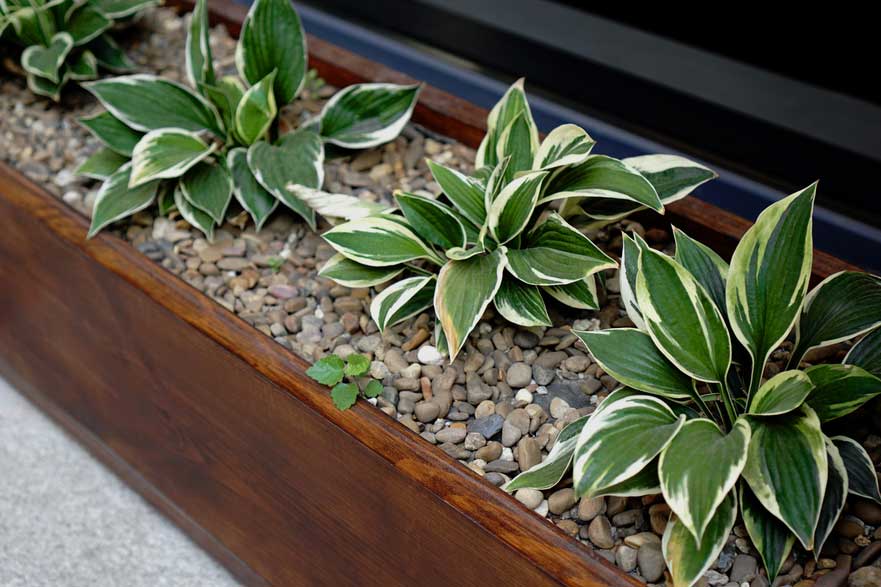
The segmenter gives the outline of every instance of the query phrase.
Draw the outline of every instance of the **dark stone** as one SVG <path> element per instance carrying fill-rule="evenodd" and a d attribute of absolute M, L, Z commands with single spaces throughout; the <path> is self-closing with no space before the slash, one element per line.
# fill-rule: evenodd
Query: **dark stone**
<path fill-rule="evenodd" d="M 477 432 L 483 435 L 485 439 L 490 439 L 496 435 L 501 431 L 505 419 L 500 414 L 492 414 L 492 415 L 482 418 L 474 420 L 468 423 L 467 428 L 467 433 Z"/>

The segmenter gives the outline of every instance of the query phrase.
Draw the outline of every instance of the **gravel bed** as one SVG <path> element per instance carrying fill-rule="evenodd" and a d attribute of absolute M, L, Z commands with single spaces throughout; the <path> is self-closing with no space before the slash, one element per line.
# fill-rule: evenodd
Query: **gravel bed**
<path fill-rule="evenodd" d="M 377 407 L 496 486 L 542 460 L 564 425 L 589 412 L 618 384 L 593 362 L 567 325 L 586 330 L 631 324 L 618 305 L 617 272 L 607 272 L 607 296 L 600 311 L 593 313 L 566 310 L 553 321 L 564 327 L 523 329 L 512 326 L 488 311 L 456 362 L 449 364 L 432 345 L 433 319 L 427 312 L 382 334 L 369 318 L 370 289 L 348 289 L 317 276 L 317 270 L 334 251 L 294 216 L 279 210 L 258 235 L 244 213 L 230 218 L 211 243 L 177 217 L 156 217 L 153 209 L 115 226 L 112 230 L 154 260 L 308 361 L 332 352 L 343 357 L 356 351 L 372 357 L 371 375 L 384 383 L 384 393 L 374 401 Z M 28 93 L 21 79 L 6 79 L 0 85 L 0 156 L 82 213 L 89 214 L 98 184 L 75 176 L 74 168 L 98 147 L 97 142 L 74 120 L 97 110 L 97 104 L 83 91 L 66 91 L 62 108 Z M 519 490 L 514 497 L 567 534 L 594 549 L 628 573 L 651 584 L 664 584 L 665 570 L 659 542 L 670 513 L 660 497 L 575 499 L 569 478 L 549 491 Z M 411 124 L 400 137 L 388 145 L 328 161 L 325 189 L 388 202 L 394 189 L 440 193 L 424 162 L 425 157 L 469 171 L 474 151 Z M 850 500 L 847 510 L 818 560 L 796 548 L 774 586 L 864 587 L 881 585 L 881 507 L 864 500 Z M 185 21 L 160 8 L 141 20 L 128 52 L 143 70 L 181 80 Z M 742 526 L 736 526 L 719 560 L 698 585 L 767 587 L 768 581 Z M 619 229 L 638 232 L 659 249 L 671 246 L 669 231 L 626 221 L 591 236 L 616 258 L 621 246 Z M 845 429 L 862 442 L 877 464 L 881 459 L 881 437 L 870 433 L 881 429 L 881 403 L 875 402 Z M 233 68 L 234 40 L 219 26 L 211 34 L 215 58 L 224 70 Z M 289 121 L 318 110 L 332 89 L 323 87 L 285 111 Z M 834 347 L 808 358 L 814 361 L 838 361 L 845 348 Z"/>

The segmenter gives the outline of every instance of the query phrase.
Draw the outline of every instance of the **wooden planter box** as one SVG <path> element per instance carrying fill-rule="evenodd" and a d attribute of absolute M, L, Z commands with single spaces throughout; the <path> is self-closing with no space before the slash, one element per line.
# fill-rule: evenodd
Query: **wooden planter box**
<path fill-rule="evenodd" d="M 348 413 L 334 409 L 327 390 L 305 376 L 306 363 L 119 239 L 106 234 L 86 241 L 88 220 L 9 167 L 0 165 L 0 270 L 0 373 L 53 418 L 248 585 L 537 585 L 624 586 L 638 583 L 384 414 L 361 401 Z M 486 111 L 428 86 L 414 115 L 415 121 L 474 147 L 483 135 Z M 749 222 L 693 198 L 670 206 L 666 219 L 728 255 Z M 340 86 L 366 80 L 412 82 L 407 77 L 310 37 L 311 63 L 329 83 Z M 213 17 L 236 34 L 246 9 L 224 1 L 212 0 Z M 815 280 L 849 266 L 819 252 L 815 255 Z"/>

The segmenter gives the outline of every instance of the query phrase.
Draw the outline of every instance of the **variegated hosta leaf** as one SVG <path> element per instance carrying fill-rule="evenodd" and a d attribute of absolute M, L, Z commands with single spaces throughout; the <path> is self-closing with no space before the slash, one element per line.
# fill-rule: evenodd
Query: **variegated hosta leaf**
<path fill-rule="evenodd" d="M 231 175 L 225 164 L 220 162 L 203 162 L 197 164 L 182 177 L 180 184 L 183 195 L 192 205 L 207 213 L 218 224 L 222 223 L 229 204 L 232 198 L 233 186 Z"/>
<path fill-rule="evenodd" d="M 87 49 L 83 49 L 77 56 L 67 63 L 67 74 L 70 79 L 79 81 L 92 80 L 98 78 L 98 65 L 94 53 Z"/>
<path fill-rule="evenodd" d="M 823 364 L 808 368 L 805 372 L 813 384 L 813 389 L 806 401 L 816 412 L 821 421 L 825 422 L 847 415 L 881 393 L 881 379 L 855 365 Z"/>
<path fill-rule="evenodd" d="M 483 244 L 479 243 L 469 247 L 456 247 L 446 250 L 445 253 L 446 257 L 452 260 L 464 260 L 472 257 L 476 255 L 485 253 L 486 249 Z"/>
<path fill-rule="evenodd" d="M 793 411 L 802 405 L 813 389 L 813 384 L 810 378 L 803 371 L 795 370 L 789 370 L 779 373 L 761 385 L 755 394 L 751 397 L 748 413 L 753 415 L 768 416 L 780 415 Z"/>
<path fill-rule="evenodd" d="M 28 89 L 35 94 L 49 98 L 57 103 L 60 99 L 60 94 L 62 87 L 70 80 L 66 70 L 63 70 L 60 82 L 56 83 L 44 78 L 28 73 L 27 80 Z"/>
<path fill-rule="evenodd" d="M 828 466 L 824 439 L 817 414 L 806 404 L 798 409 L 784 415 L 771 418 L 751 417 L 752 438 L 750 442 L 747 462 L 742 474 L 757 498 L 767 510 L 783 522 L 809 551 L 812 547 L 814 533 L 818 521 L 828 474 Z"/>
<path fill-rule="evenodd" d="M 273 83 L 277 73 L 273 71 L 260 81 L 252 86 L 244 93 L 237 106 L 235 113 L 235 131 L 238 138 L 246 145 L 250 145 L 259 139 L 264 138 L 277 113 L 275 98 L 273 90 Z"/>
<path fill-rule="evenodd" d="M 773 582 L 790 553 L 795 541 L 794 535 L 784 524 L 764 508 L 747 484 L 742 482 L 740 486 L 740 504 L 743 521 L 752 542 L 761 557 L 768 576 L 769 582 Z"/>
<path fill-rule="evenodd" d="M 296 184 L 288 184 L 287 189 L 295 197 L 302 201 L 318 214 L 328 219 L 332 218 L 350 220 L 392 212 L 394 208 L 378 202 L 371 202 L 351 195 L 325 192 L 320 190 Z"/>
<path fill-rule="evenodd" d="M 826 485 L 819 519 L 814 536 L 814 550 L 815 558 L 819 558 L 819 554 L 844 508 L 848 491 L 848 477 L 847 470 L 837 447 L 829 438 L 825 438 L 828 464 L 828 480 Z"/>
<path fill-rule="evenodd" d="M 66 32 L 60 32 L 53 36 L 51 42 L 48 46 L 38 45 L 31 45 L 24 50 L 21 57 L 21 63 L 24 70 L 32 75 L 47 79 L 56 84 L 61 82 L 60 72 L 63 64 L 74 44 L 73 38 Z"/>
<path fill-rule="evenodd" d="M 591 275 L 581 280 L 572 283 L 552 286 L 542 286 L 541 289 L 555 299 L 563 304 L 576 309 L 593 310 L 599 309 L 599 304 L 596 287 L 596 275 Z"/>
<path fill-rule="evenodd" d="M 527 113 L 521 113 L 504 129 L 497 144 L 497 157 L 499 161 L 510 158 L 501 176 L 503 184 L 507 184 L 512 181 L 517 173 L 532 169 L 533 160 L 538 149 L 537 137 L 532 132 L 531 119 L 527 118 Z"/>
<path fill-rule="evenodd" d="M 348 86 L 333 96 L 327 103 L 321 112 L 320 121 L 321 136 L 327 141 L 342 147 L 354 149 L 369 148 L 391 141 L 401 132 L 409 120 L 418 99 L 419 85 L 406 86 L 386 83 L 366 83 Z"/>
<path fill-rule="evenodd" d="M 388 281 L 401 273 L 404 269 L 403 265 L 383 267 L 373 267 L 362 264 L 347 258 L 341 254 L 336 254 L 327 261 L 319 272 L 320 276 L 328 278 L 346 287 L 355 288 L 371 287 Z"/>
<path fill-rule="evenodd" d="M 622 250 L 619 274 L 619 291 L 622 304 L 628 316 L 635 326 L 641 330 L 646 331 L 645 324 L 636 299 L 636 281 L 639 268 L 639 259 L 640 251 L 643 246 L 648 247 L 639 235 L 635 233 L 632 239 L 626 232 L 622 232 Z"/>
<path fill-rule="evenodd" d="M 754 362 L 750 390 L 756 389 L 768 356 L 788 335 L 799 313 L 808 285 L 812 261 L 811 217 L 816 183 L 807 188 L 783 199 L 764 210 L 755 223 L 743 236 L 732 257 L 726 288 L 726 298 L 729 321 L 735 335 L 746 348 Z"/>
<path fill-rule="evenodd" d="M 224 126 L 231 134 L 235 128 L 235 114 L 239 104 L 245 92 L 245 89 L 241 82 L 235 76 L 224 76 L 213 84 L 202 83 L 198 86 L 202 93 L 214 106 L 217 110 L 224 125 Z"/>
<path fill-rule="evenodd" d="M 681 520 L 674 518 L 667 524 L 662 540 L 662 551 L 670 571 L 674 587 L 692 587 L 714 563 L 724 547 L 737 517 L 737 502 L 734 491 L 729 491 L 705 530 L 703 539 L 699 544 Z"/>
<path fill-rule="evenodd" d="M 65 29 L 72 37 L 76 46 L 81 46 L 86 44 L 100 35 L 105 31 L 110 28 L 113 22 L 99 10 L 95 7 L 89 4 L 85 4 L 71 8 L 66 19 Z"/>
<path fill-rule="evenodd" d="M 102 148 L 80 165 L 75 172 L 78 175 L 82 175 L 93 179 L 104 180 L 109 177 L 123 165 L 130 161 L 128 158 L 108 148 Z"/>
<path fill-rule="evenodd" d="M 134 64 L 126 55 L 110 35 L 105 33 L 98 37 L 89 44 L 89 49 L 95 55 L 97 63 L 103 68 L 116 73 L 123 73 L 134 69 Z"/>
<path fill-rule="evenodd" d="M 89 230 L 88 237 L 92 237 L 109 224 L 133 214 L 148 207 L 155 198 L 158 186 L 160 182 L 156 181 L 141 185 L 135 188 L 129 188 L 131 169 L 131 163 L 126 163 L 103 183 L 99 190 L 93 207 L 91 225 Z"/>
<path fill-rule="evenodd" d="M 199 95 L 180 84 L 151 75 L 138 74 L 105 79 L 86 83 L 82 86 L 93 94 L 107 110 L 126 125 L 136 130 L 147 131 L 169 128 L 178 128 L 191 131 L 211 130 L 219 137 L 224 137 L 217 114 L 213 107 Z"/>
<path fill-rule="evenodd" d="M 796 325 L 796 343 L 793 353 L 794 360 L 790 364 L 796 367 L 798 361 L 809 349 L 837 343 L 869 331 L 881 324 L 881 277 L 865 273 L 852 271 L 843 271 L 827 277 L 807 295 L 802 313 Z"/>
<path fill-rule="evenodd" d="M 564 124 L 553 129 L 542 142 L 533 162 L 532 169 L 549 169 L 571 165 L 577 165 L 585 161 L 596 143 L 584 129 L 573 124 Z"/>
<path fill-rule="evenodd" d="M 509 321 L 522 326 L 552 326 L 543 298 L 538 287 L 523 283 L 506 273 L 503 278 L 502 283 L 494 299 L 494 305 L 501 315 Z"/>
<path fill-rule="evenodd" d="M 881 326 L 869 333 L 850 349 L 843 362 L 849 364 L 858 366 L 878 377 L 881 377 Z"/>
<path fill-rule="evenodd" d="M 434 303 L 436 315 L 443 327 L 452 361 L 464 345 L 467 338 L 496 294 L 501 284 L 506 261 L 504 246 L 489 254 L 479 255 L 460 261 L 448 261 L 440 271 L 436 288 Z"/>
<path fill-rule="evenodd" d="M 678 417 L 662 401 L 650 396 L 632 396 L 620 400 L 593 415 L 582 431 L 576 447 L 574 467 L 574 484 L 576 493 L 581 496 L 593 497 L 608 487 L 629 479 L 638 473 L 666 448 L 685 422 L 685 416 Z"/>
<path fill-rule="evenodd" d="M 510 250 L 508 255 L 510 272 L 523 282 L 535 285 L 560 285 L 580 281 L 602 270 L 615 267 L 615 262 L 580 232 L 555 213 L 551 213 L 527 235 L 521 241 L 520 248 Z"/>
<path fill-rule="evenodd" d="M 596 493 L 595 497 L 611 496 L 626 497 L 639 497 L 649 495 L 657 495 L 661 493 L 661 489 L 658 474 L 658 464 L 659 458 L 656 457 L 638 473 L 622 482 L 610 486 Z"/>
<path fill-rule="evenodd" d="M 547 174 L 546 172 L 534 172 L 522 176 L 507 184 L 492 203 L 487 219 L 489 229 L 493 236 L 499 243 L 503 244 L 520 234 L 527 224 L 535 207 L 541 187 L 542 182 Z"/>
<path fill-rule="evenodd" d="M 722 316 L 704 289 L 687 270 L 671 258 L 650 248 L 641 252 L 636 287 L 637 300 L 647 329 L 661 352 L 680 369 L 695 379 L 711 382 L 725 381 L 731 358 L 731 346 L 728 331 Z"/>
<path fill-rule="evenodd" d="M 252 5 L 242 25 L 239 41 L 236 48 L 235 59 L 240 76 L 252 85 L 257 83 L 275 70 L 277 74 L 273 83 L 277 106 L 285 106 L 299 93 L 306 77 L 307 61 L 306 38 L 298 15 L 289 0 L 256 0 Z"/>
<path fill-rule="evenodd" d="M 227 157 L 227 166 L 233 179 L 233 193 L 239 203 L 250 215 L 254 221 L 257 230 L 259 231 L 265 222 L 278 205 L 278 200 L 261 185 L 254 176 L 247 162 L 247 150 L 240 147 L 229 150 Z"/>
<path fill-rule="evenodd" d="M 131 157 L 135 146 L 144 134 L 131 129 L 108 112 L 102 112 L 92 117 L 79 118 L 79 122 L 106 146 L 121 155 Z"/>
<path fill-rule="evenodd" d="M 483 198 L 485 209 L 489 210 L 503 187 L 508 183 L 505 178 L 508 177 L 507 171 L 511 161 L 511 156 L 506 156 L 493 168 L 486 182 Z"/>
<path fill-rule="evenodd" d="M 849 493 L 881 503 L 881 492 L 879 488 L 878 480 L 873 462 L 863 447 L 857 442 L 845 436 L 837 436 L 830 438 L 838 450 L 847 471 Z"/>
<path fill-rule="evenodd" d="M 395 192 L 395 197 L 403 213 L 413 230 L 427 241 L 446 249 L 466 246 L 466 233 L 462 224 L 451 209 L 445 205 L 432 199 L 419 195 L 402 192 Z"/>
<path fill-rule="evenodd" d="M 543 202 L 568 198 L 592 198 L 619 199 L 634 202 L 663 213 L 663 205 L 656 190 L 648 180 L 635 169 L 616 159 L 602 155 L 591 155 L 583 163 L 563 169 L 550 180 L 544 192 Z"/>
<path fill-rule="evenodd" d="M 190 224 L 198 229 L 205 234 L 206 238 L 209 242 L 213 240 L 214 230 L 214 222 L 210 215 L 190 204 L 183 194 L 179 182 L 174 191 L 174 200 L 175 206 L 183 218 Z"/>
<path fill-rule="evenodd" d="M 210 27 L 208 19 L 207 0 L 197 0 L 192 13 L 188 34 L 186 40 L 186 73 L 191 86 L 199 89 L 201 84 L 214 84 L 215 80 L 212 55 L 210 45 Z"/>
<path fill-rule="evenodd" d="M 357 262 L 374 267 L 381 267 L 395 265 L 423 258 L 431 259 L 440 264 L 442 261 L 400 217 L 383 215 L 357 219 L 334 227 L 323 234 L 324 239 L 335 249 L 345 256 Z"/>
<path fill-rule="evenodd" d="M 431 307 L 435 291 L 434 284 L 434 277 L 428 276 L 419 276 L 401 280 L 386 288 L 373 299 L 370 309 L 371 316 L 381 332 L 393 325 L 419 313 L 427 308 Z"/>
<path fill-rule="evenodd" d="M 659 471 L 662 492 L 668 504 L 684 526 L 691 532 L 697 543 L 702 543 L 705 532 L 718 508 L 733 489 L 745 464 L 751 432 L 749 424 L 742 417 L 735 422 L 730 432 L 724 434 L 713 421 L 702 418 L 688 420 L 660 456 Z"/>
<path fill-rule="evenodd" d="M 561 430 L 550 452 L 543 461 L 517 476 L 503 487 L 504 491 L 512 492 L 524 488 L 544 490 L 555 486 L 569 470 L 579 434 L 587 422 L 590 416 L 583 416 L 569 424 Z"/>
<path fill-rule="evenodd" d="M 264 141 L 258 141 L 249 147 L 247 160 L 251 171 L 262 186 L 289 208 L 304 218 L 311 227 L 315 229 L 315 211 L 294 195 L 288 187 L 291 183 L 317 189 L 324 183 L 324 144 L 316 133 L 306 130 L 299 130 L 283 136 L 275 146 Z"/>
<path fill-rule="evenodd" d="M 147 8 L 158 4 L 157 0 L 90 0 L 90 3 L 111 19 L 122 19 L 133 15 Z"/>
<path fill-rule="evenodd" d="M 516 117 L 523 114 L 530 128 L 530 133 L 534 136 L 533 144 L 538 144 L 538 131 L 533 119 L 524 90 L 524 81 L 522 78 L 512 84 L 497 104 L 490 111 L 487 121 L 487 132 L 478 149 L 475 161 L 475 168 L 486 166 L 494 166 L 498 163 L 497 148 L 501 135 Z"/>
<path fill-rule="evenodd" d="M 147 132 L 133 149 L 130 186 L 135 187 L 157 179 L 180 177 L 196 164 L 206 158 L 215 150 L 216 146 L 207 144 L 195 133 L 183 129 L 168 128 Z"/>
<path fill-rule="evenodd" d="M 649 335 L 642 331 L 631 328 L 617 328 L 600 331 L 573 331 L 584 343 L 598 364 L 618 381 L 627 386 L 637 390 L 671 399 L 686 399 L 693 396 L 693 380 L 674 366 L 657 348 Z"/>
<path fill-rule="evenodd" d="M 446 196 L 462 215 L 477 226 L 483 226 L 486 218 L 486 210 L 484 200 L 484 190 L 479 181 L 465 175 L 460 172 L 427 159 L 428 166 L 434 179 L 440 186 Z"/>
<path fill-rule="evenodd" d="M 714 251 L 705 245 L 693 239 L 675 227 L 673 228 L 675 243 L 675 259 L 693 275 L 698 282 L 702 285 L 724 317 L 727 313 L 725 293 L 728 270 L 728 264 Z"/>

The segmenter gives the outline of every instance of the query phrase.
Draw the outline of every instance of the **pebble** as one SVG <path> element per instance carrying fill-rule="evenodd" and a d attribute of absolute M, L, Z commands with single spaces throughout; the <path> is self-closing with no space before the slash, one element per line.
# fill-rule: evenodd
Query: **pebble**
<path fill-rule="evenodd" d="M 429 345 L 424 345 L 417 351 L 417 358 L 420 363 L 428 365 L 438 365 L 444 362 L 444 356 L 438 351 L 436 347 Z"/>
<path fill-rule="evenodd" d="M 506 420 L 503 424 L 501 441 L 504 447 L 510 447 L 517 443 L 523 434 L 521 429 L 510 421 Z"/>
<path fill-rule="evenodd" d="M 551 513 L 559 515 L 567 511 L 573 507 L 577 501 L 573 488 L 565 488 L 557 491 L 550 495 L 548 498 L 549 509 Z"/>
<path fill-rule="evenodd" d="M 660 544 L 648 543 L 638 548 L 637 560 L 640 574 L 647 582 L 652 583 L 660 580 L 663 576 L 665 568 L 665 564 Z"/>
<path fill-rule="evenodd" d="M 460 425 L 455 427 L 447 427 L 435 433 L 439 442 L 448 442 L 453 444 L 457 444 L 463 441 L 467 434 L 466 429 Z"/>
<path fill-rule="evenodd" d="M 520 388 L 528 386 L 532 382 L 533 370 L 529 365 L 523 362 L 516 362 L 509 367 L 506 374 L 506 382 L 513 388 Z"/>
<path fill-rule="evenodd" d="M 614 540 L 612 534 L 612 528 L 608 519 L 603 515 L 599 515 L 592 520 L 588 528 L 588 536 L 591 542 L 599 548 L 608 549 L 614 547 Z"/>
<path fill-rule="evenodd" d="M 518 460 L 521 470 L 526 471 L 530 469 L 541 462 L 541 452 L 538 441 L 535 438 L 523 436 L 517 444 L 518 450 Z"/>
<path fill-rule="evenodd" d="M 489 416 L 469 421 L 467 425 L 467 431 L 481 434 L 484 438 L 488 439 L 492 438 L 501 431 L 505 420 L 501 415 L 495 413 Z"/>
<path fill-rule="evenodd" d="M 423 402 L 415 405 L 415 417 L 421 422 L 426 423 L 433 422 L 438 416 L 440 412 L 439 406 L 433 402 Z M 462 430 L 463 434 L 464 430 Z"/>
<path fill-rule="evenodd" d="M 556 397 L 551 400 L 550 405 L 550 414 L 553 418 L 560 419 L 564 417 L 571 409 L 568 403 L 564 400 L 560 398 Z"/>
<path fill-rule="evenodd" d="M 523 488 L 525 489 L 520 489 L 515 492 L 514 497 L 528 508 L 530 509 L 534 509 L 540 506 L 543 500 L 542 492 L 531 488 Z"/>
<path fill-rule="evenodd" d="M 758 572 L 758 563 L 755 557 L 744 554 L 738 554 L 735 558 L 729 574 L 730 580 L 737 583 L 748 582 L 755 578 Z"/>
<path fill-rule="evenodd" d="M 881 586 L 881 568 L 877 567 L 864 567 L 852 572 L 848 578 L 848 587 L 877 587 Z"/>

